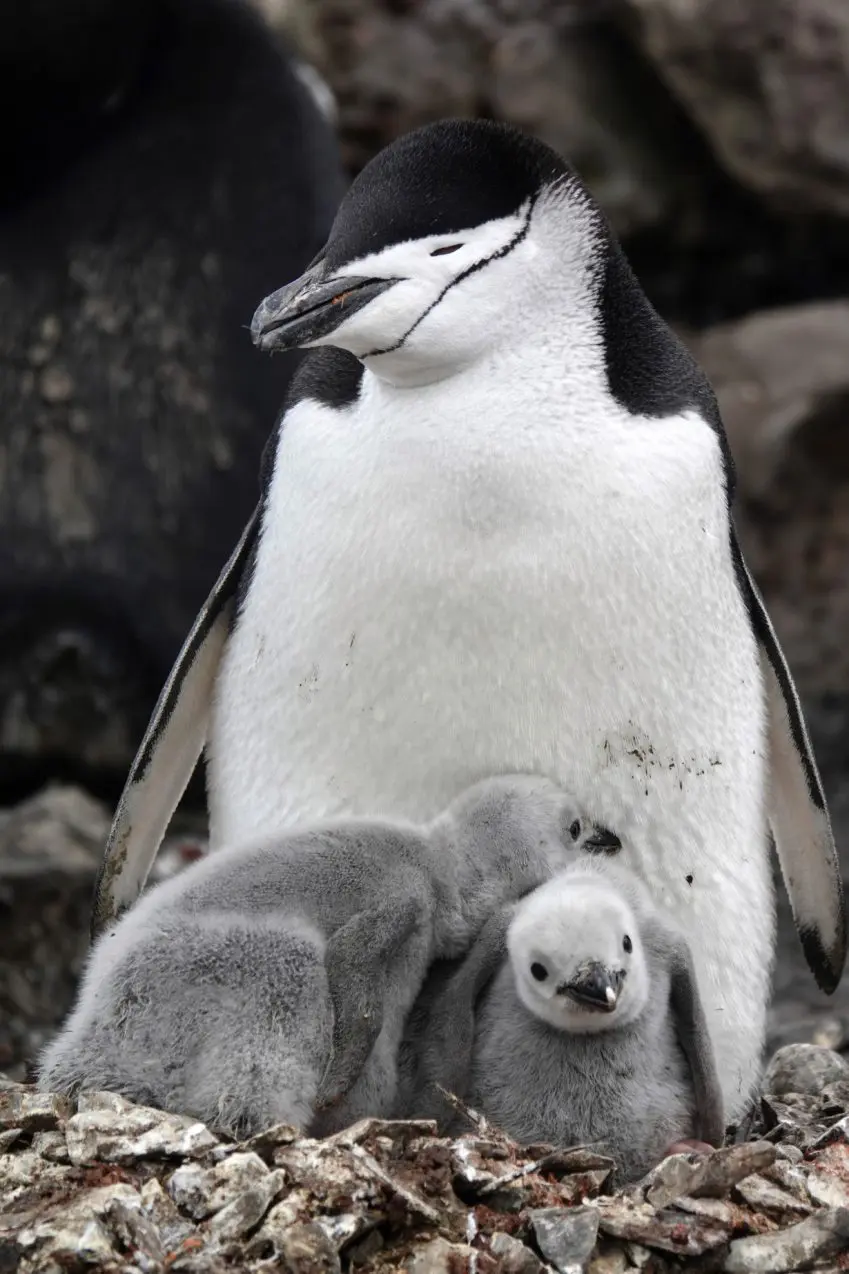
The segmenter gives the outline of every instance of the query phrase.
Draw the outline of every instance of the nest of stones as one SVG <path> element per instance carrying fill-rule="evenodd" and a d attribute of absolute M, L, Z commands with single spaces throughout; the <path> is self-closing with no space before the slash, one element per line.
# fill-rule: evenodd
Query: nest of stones
<path fill-rule="evenodd" d="M 470 1110 L 468 1134 L 441 1138 L 434 1123 L 366 1120 L 324 1141 L 301 1137 L 293 1128 L 276 1127 L 244 1143 L 229 1142 L 188 1118 L 134 1105 L 111 1093 L 88 1093 L 75 1102 L 6 1080 L 0 1091 L 0 1271 L 96 1270 L 118 1274 L 223 1271 L 407 1271 L 411 1274 L 539 1274 L 622 1274 L 630 1268 L 653 1272 L 682 1269 L 779 1274 L 800 1269 L 849 1270 L 849 1080 L 843 1078 L 809 1094 L 764 1095 L 746 1138 L 707 1155 L 672 1155 L 634 1186 L 616 1190 L 616 1163 L 590 1148 L 520 1147 Z"/>

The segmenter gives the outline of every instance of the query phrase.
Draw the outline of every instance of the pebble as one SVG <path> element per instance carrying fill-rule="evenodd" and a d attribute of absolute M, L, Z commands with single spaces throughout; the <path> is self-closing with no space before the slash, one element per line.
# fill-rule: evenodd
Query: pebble
<path fill-rule="evenodd" d="M 168 1193 L 180 1210 L 196 1220 L 202 1220 L 214 1214 L 230 1200 L 259 1185 L 271 1175 L 268 1168 L 256 1152 L 234 1153 L 213 1168 L 204 1168 L 194 1163 L 179 1167 L 169 1178 L 167 1184 Z"/>
<path fill-rule="evenodd" d="M 78 1112 L 67 1120 L 66 1141 L 70 1160 L 72 1164 L 109 1163 L 126 1163 L 147 1158 L 172 1157 L 200 1157 L 218 1145 L 218 1139 L 202 1124 L 185 1117 L 145 1107 L 134 1107 L 118 1098 L 119 1105 L 93 1104 L 90 1099 L 80 1101 Z"/>
<path fill-rule="evenodd" d="M 498 1261 L 501 1274 L 542 1274 L 545 1268 L 537 1256 L 522 1242 L 510 1235 L 501 1232 L 492 1237 L 489 1248 Z"/>
<path fill-rule="evenodd" d="M 849 1079 L 849 1064 L 837 1053 L 830 1048 L 808 1043 L 793 1043 L 777 1050 L 767 1068 L 762 1085 L 764 1092 L 780 1097 L 793 1093 L 817 1096 L 831 1083 Z"/>
<path fill-rule="evenodd" d="M 28 1086 L 0 1091 L 0 1129 L 32 1132 L 55 1129 L 60 1121 L 68 1116 L 74 1108 L 69 1100 L 58 1095 L 40 1092 Z"/>
<path fill-rule="evenodd" d="M 786 1229 L 773 1233 L 756 1235 L 732 1241 L 729 1255 L 723 1266 L 727 1274 L 789 1274 L 793 1271 L 810 1267 L 817 1261 L 849 1249 L 849 1209 L 838 1208 L 824 1210 Z"/>
<path fill-rule="evenodd" d="M 563 1274 L 576 1274 L 587 1269 L 595 1245 L 599 1227 L 599 1213 L 592 1207 L 582 1207 L 573 1209 L 554 1207 L 530 1211 L 529 1215 L 537 1244 L 544 1258 Z"/>

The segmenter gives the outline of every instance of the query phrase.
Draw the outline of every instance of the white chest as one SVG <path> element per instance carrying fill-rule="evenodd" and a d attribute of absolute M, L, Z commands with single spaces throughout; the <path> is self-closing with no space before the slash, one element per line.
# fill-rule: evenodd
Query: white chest
<path fill-rule="evenodd" d="M 497 770 L 541 768 L 586 794 L 601 818 L 628 820 L 653 792 L 679 803 L 679 793 L 727 787 L 732 766 L 750 782 L 760 763 L 760 679 L 746 617 L 731 576 L 718 447 L 711 431 L 697 420 L 571 419 L 506 410 L 496 396 L 469 406 L 419 394 L 408 412 L 382 411 L 379 392 L 375 401 L 338 413 L 304 402 L 288 417 L 248 603 L 226 653 L 212 740 L 215 837 L 231 841 L 291 822 L 341 812 L 374 812 L 427 819 L 466 783 Z"/>

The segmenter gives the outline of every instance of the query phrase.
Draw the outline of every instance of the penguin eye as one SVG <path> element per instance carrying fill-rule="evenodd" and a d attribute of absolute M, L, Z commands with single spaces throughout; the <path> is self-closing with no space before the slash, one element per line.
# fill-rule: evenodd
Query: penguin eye
<path fill-rule="evenodd" d="M 548 972 L 544 965 L 538 962 L 531 963 L 530 970 L 531 974 L 534 979 L 540 982 L 545 981 L 548 976 Z"/>
<path fill-rule="evenodd" d="M 573 841 L 576 841 L 580 835 L 581 831 L 581 825 L 580 820 L 576 819 L 572 823 L 569 829 L 569 833 Z"/>
<path fill-rule="evenodd" d="M 462 243 L 457 243 L 440 247 L 430 252 L 431 257 L 447 255 L 457 251 L 464 246 Z"/>
<path fill-rule="evenodd" d="M 626 953 L 632 953 L 632 941 L 629 935 L 625 934 L 623 941 L 623 948 Z"/>

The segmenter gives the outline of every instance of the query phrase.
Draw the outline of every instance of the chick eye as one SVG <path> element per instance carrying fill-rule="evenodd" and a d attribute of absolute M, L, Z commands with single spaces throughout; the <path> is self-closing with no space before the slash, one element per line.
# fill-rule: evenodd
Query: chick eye
<path fill-rule="evenodd" d="M 546 980 L 548 976 L 548 972 L 544 965 L 538 962 L 531 963 L 530 970 L 531 974 L 534 979 L 540 982 Z"/>
<path fill-rule="evenodd" d="M 581 831 L 581 825 L 580 820 L 576 819 L 572 823 L 569 829 L 569 833 L 573 841 L 576 841 L 580 835 Z"/>
<path fill-rule="evenodd" d="M 460 243 L 439 247 L 429 253 L 433 257 L 447 255 L 457 251 L 464 245 Z"/>
<path fill-rule="evenodd" d="M 629 935 L 625 934 L 623 941 L 623 948 L 626 953 L 632 953 L 632 941 Z"/>

